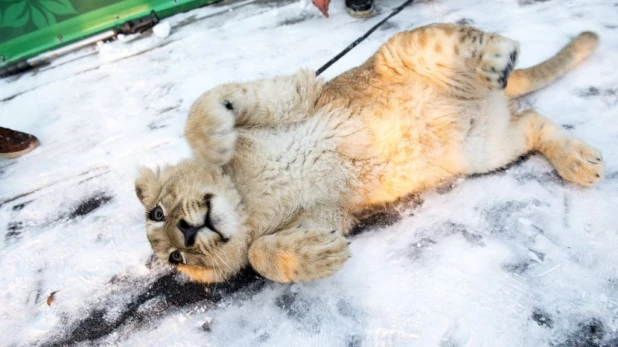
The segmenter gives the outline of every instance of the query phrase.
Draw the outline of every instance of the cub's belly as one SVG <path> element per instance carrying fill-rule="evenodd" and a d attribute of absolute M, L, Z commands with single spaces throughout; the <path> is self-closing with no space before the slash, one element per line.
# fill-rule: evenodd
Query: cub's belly
<path fill-rule="evenodd" d="M 434 122 L 424 122 L 422 118 L 410 116 L 406 117 L 405 113 L 400 117 L 394 116 L 382 122 L 374 121 L 367 123 L 371 130 L 372 149 L 366 159 L 353 163 L 359 184 L 354 190 L 354 209 L 360 210 L 373 206 L 393 202 L 403 197 L 437 187 L 437 186 L 462 174 L 466 165 L 464 149 L 466 126 L 460 119 L 453 117 L 444 124 L 440 123 L 445 117 L 439 118 Z"/>

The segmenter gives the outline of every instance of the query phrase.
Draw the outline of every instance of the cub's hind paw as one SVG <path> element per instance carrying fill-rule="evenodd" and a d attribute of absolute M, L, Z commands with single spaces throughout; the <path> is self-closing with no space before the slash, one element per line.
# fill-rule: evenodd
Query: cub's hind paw
<path fill-rule="evenodd" d="M 560 176 L 566 180 L 584 186 L 593 186 L 599 182 L 603 177 L 604 165 L 602 158 L 601 152 L 597 149 L 588 145 L 579 139 L 573 138 L 569 138 L 560 144 L 555 153 L 556 154 L 549 157 L 552 164 Z"/>
<path fill-rule="evenodd" d="M 493 34 L 489 37 L 489 41 L 482 51 L 482 57 L 477 69 L 477 74 L 482 84 L 486 85 L 491 90 L 501 90 L 506 88 L 508 79 L 516 64 L 519 53 L 519 45 L 516 41 Z"/>

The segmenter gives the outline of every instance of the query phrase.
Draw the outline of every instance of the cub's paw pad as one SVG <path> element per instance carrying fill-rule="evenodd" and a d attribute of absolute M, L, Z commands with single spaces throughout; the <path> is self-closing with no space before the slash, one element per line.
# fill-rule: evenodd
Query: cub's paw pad
<path fill-rule="evenodd" d="M 501 90 L 506 88 L 508 79 L 516 64 L 519 54 L 519 46 L 518 42 L 502 37 L 493 34 L 482 53 L 482 58 L 477 69 L 477 73 L 482 83 L 486 85 L 491 90 Z"/>
<path fill-rule="evenodd" d="M 593 186 L 599 182 L 603 177 L 604 169 L 604 165 L 601 152 L 597 149 L 588 145 L 580 140 L 575 139 L 571 139 L 564 142 L 558 155 L 551 161 L 559 175 L 564 179 L 577 184 L 588 187 Z"/>

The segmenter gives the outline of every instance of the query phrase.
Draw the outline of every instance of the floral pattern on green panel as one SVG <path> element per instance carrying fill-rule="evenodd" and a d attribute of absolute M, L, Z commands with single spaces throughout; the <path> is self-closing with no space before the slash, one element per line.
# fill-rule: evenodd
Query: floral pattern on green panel
<path fill-rule="evenodd" d="M 5 27 L 17 28 L 26 26 L 31 23 L 38 29 L 44 28 L 57 23 L 57 17 L 76 14 L 77 12 L 69 0 L 0 0 L 0 27 Z"/>

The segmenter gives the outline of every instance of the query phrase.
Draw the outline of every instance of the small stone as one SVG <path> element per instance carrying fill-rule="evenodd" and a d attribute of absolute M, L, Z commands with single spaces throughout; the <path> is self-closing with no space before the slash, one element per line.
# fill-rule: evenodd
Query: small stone
<path fill-rule="evenodd" d="M 206 332 L 211 332 L 212 330 L 212 326 L 213 318 L 209 317 L 208 317 L 202 325 L 202 329 Z"/>

